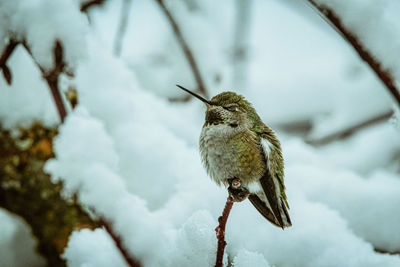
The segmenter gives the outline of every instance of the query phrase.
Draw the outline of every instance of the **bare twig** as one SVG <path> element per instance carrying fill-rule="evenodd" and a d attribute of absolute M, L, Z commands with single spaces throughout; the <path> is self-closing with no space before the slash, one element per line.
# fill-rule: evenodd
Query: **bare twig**
<path fill-rule="evenodd" d="M 58 80 L 61 73 L 62 74 L 66 65 L 63 58 L 63 49 L 60 41 L 56 40 L 53 52 L 54 58 L 54 67 L 50 71 L 46 71 L 36 60 L 34 60 L 36 64 L 42 73 L 43 77 L 46 81 L 49 87 L 51 92 L 59 114 L 61 122 L 63 123 L 66 116 L 67 115 L 65 106 L 61 96 L 58 84 Z M 23 42 L 24 47 L 33 58 L 31 51 L 29 47 L 26 42 Z"/>
<path fill-rule="evenodd" d="M 103 218 L 101 216 L 98 221 L 100 225 L 102 225 L 111 237 L 113 240 L 116 246 L 121 253 L 123 257 L 127 263 L 130 267 L 140 267 L 141 265 L 140 261 L 137 259 L 131 256 L 126 248 L 125 248 L 121 239 L 115 232 L 112 227 L 110 223 Z"/>
<path fill-rule="evenodd" d="M 4 77 L 8 85 L 11 85 L 12 81 L 12 75 L 7 65 L 7 61 L 14 50 L 18 44 L 18 43 L 16 40 L 10 39 L 8 43 L 0 57 L 0 69 L 2 70 L 3 74 Z"/>
<path fill-rule="evenodd" d="M 378 253 L 384 254 L 395 255 L 400 255 L 400 250 L 396 251 L 388 251 L 388 250 L 375 247 L 374 246 L 374 251 Z"/>
<path fill-rule="evenodd" d="M 132 2 L 132 0 L 124 0 L 121 6 L 121 15 L 119 25 L 114 44 L 114 53 L 116 56 L 120 56 L 121 54 L 123 41 L 127 28 L 129 16 L 130 9 Z"/>
<path fill-rule="evenodd" d="M 218 219 L 219 223 L 218 227 L 215 229 L 218 241 L 218 247 L 217 251 L 215 267 L 222 267 L 223 265 L 223 259 L 225 247 L 227 243 L 226 244 L 225 237 L 225 229 L 228 218 L 232 207 L 234 203 L 234 202 L 233 198 L 229 196 L 227 199 L 225 207 L 222 214 Z"/>
<path fill-rule="evenodd" d="M 197 91 L 201 93 L 205 96 L 208 97 L 207 89 L 206 88 L 200 73 L 200 71 L 192 52 L 189 47 L 189 46 L 185 40 L 181 31 L 177 23 L 173 17 L 171 13 L 165 5 L 163 0 L 156 0 L 159 4 L 162 10 L 166 16 L 171 25 L 173 29 L 173 31 L 178 41 L 192 70 L 195 79 L 197 84 Z"/>
<path fill-rule="evenodd" d="M 306 140 L 307 143 L 313 145 L 317 146 L 322 145 L 329 143 L 338 139 L 342 139 L 352 135 L 358 131 L 366 127 L 373 125 L 382 121 L 387 120 L 392 116 L 394 112 L 392 111 L 388 111 L 386 112 L 378 115 L 361 122 L 358 123 L 349 127 L 330 134 L 317 139 L 310 139 Z"/>
<path fill-rule="evenodd" d="M 347 28 L 343 24 L 339 16 L 335 12 L 334 10 L 324 5 L 317 4 L 314 0 L 308 0 L 308 2 L 324 15 L 324 16 L 336 29 L 343 37 L 356 51 L 363 60 L 368 64 L 378 77 L 384 84 L 400 107 L 400 94 L 395 84 L 395 80 L 389 70 L 385 70 L 380 62 L 375 58 L 371 54 L 364 46 L 358 38 L 355 33 L 352 32 Z"/>
<path fill-rule="evenodd" d="M 85 13 L 89 11 L 87 10 L 93 6 L 97 6 L 95 5 L 99 6 L 103 4 L 104 4 L 105 0 L 92 0 L 90 1 L 89 1 L 82 3 L 80 8 L 81 12 L 85 12 Z"/>

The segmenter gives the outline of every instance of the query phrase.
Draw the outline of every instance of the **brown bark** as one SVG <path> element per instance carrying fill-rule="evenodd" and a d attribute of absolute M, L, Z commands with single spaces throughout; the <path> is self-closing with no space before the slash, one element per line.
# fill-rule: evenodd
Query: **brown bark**
<path fill-rule="evenodd" d="M 218 247 L 217 251 L 215 267 L 222 267 L 223 265 L 223 261 L 224 251 L 227 244 L 225 240 L 225 230 L 227 221 L 232 207 L 234 203 L 234 202 L 233 198 L 229 196 L 227 199 L 222 215 L 218 218 L 219 223 L 218 227 L 215 229 L 218 241 Z"/>

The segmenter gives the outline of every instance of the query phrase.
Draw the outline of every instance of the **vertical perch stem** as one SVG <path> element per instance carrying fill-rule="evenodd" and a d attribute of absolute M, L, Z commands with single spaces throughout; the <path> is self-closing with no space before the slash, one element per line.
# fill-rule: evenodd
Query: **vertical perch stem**
<path fill-rule="evenodd" d="M 218 218 L 219 223 L 218 227 L 215 229 L 218 241 L 218 247 L 217 251 L 215 267 L 222 267 L 223 265 L 223 260 L 224 250 L 227 243 L 226 244 L 225 237 L 225 229 L 228 218 L 232 207 L 234 202 L 233 198 L 229 196 L 227 199 L 222 215 Z"/>

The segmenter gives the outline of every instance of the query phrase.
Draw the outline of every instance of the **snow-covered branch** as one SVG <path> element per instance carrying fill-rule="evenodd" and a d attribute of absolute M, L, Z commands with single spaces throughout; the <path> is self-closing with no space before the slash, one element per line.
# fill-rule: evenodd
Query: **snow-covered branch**
<path fill-rule="evenodd" d="M 120 56 L 115 56 L 113 48 L 122 1 L 78 0 L 74 1 L 54 0 L 19 1 L 3 0 L 0 4 L 0 65 L 3 72 L 0 83 L 0 230 L 0 266 L 25 267 L 39 258 L 32 247 L 23 248 L 29 238 L 32 244 L 48 242 L 51 254 L 57 257 L 53 265 L 110 267 L 137 266 L 214 266 L 218 243 L 214 231 L 221 208 L 217 203 L 226 203 L 226 190 L 217 186 L 207 177 L 198 152 L 198 139 L 204 120 L 204 105 L 198 101 L 171 104 L 172 84 L 191 82 L 195 74 L 188 58 L 187 49 L 210 95 L 229 90 L 242 94 L 253 104 L 263 121 L 276 130 L 281 141 L 285 163 L 285 181 L 294 227 L 283 231 L 272 226 L 246 200 L 232 210 L 225 234 L 225 258 L 236 267 L 303 266 L 317 267 L 326 265 L 364 267 L 400 267 L 400 257 L 376 252 L 396 253 L 400 250 L 399 213 L 400 199 L 399 160 L 400 142 L 398 130 L 388 123 L 374 123 L 387 118 L 392 106 L 391 96 L 370 67 L 309 8 L 299 1 L 251 1 L 251 12 L 242 9 L 243 26 L 235 16 L 240 1 L 176 1 L 172 0 L 133 1 L 123 43 L 127 47 Z M 376 0 L 380 5 L 365 0 L 312 0 L 334 10 L 344 27 L 355 35 L 366 50 L 396 82 L 400 80 L 398 57 L 400 3 L 396 0 Z M 236 32 L 237 46 L 248 44 L 247 77 L 234 77 L 241 71 L 232 67 L 232 38 Z M 60 125 L 59 113 L 49 90 L 50 85 L 75 106 Z M 307 122 L 308 130 L 281 132 L 277 125 L 296 121 Z M 319 142 L 319 137 L 340 138 L 324 146 L 312 146 L 307 143 L 307 132 Z M 246 84 L 245 89 L 231 85 L 234 78 Z M 13 214 L 21 215 L 28 223 L 24 223 Z M 341 136 L 356 132 L 344 140 Z M 33 129 L 38 120 L 41 126 Z M 386 23 L 388 18 L 397 23 Z M 388 8 L 390 3 L 398 8 Z"/>
<path fill-rule="evenodd" d="M 101 218 L 98 219 L 99 224 L 104 227 L 107 232 L 113 240 L 115 244 L 115 245 L 121 253 L 127 264 L 131 267 L 138 267 L 142 266 L 139 260 L 138 260 L 130 255 L 129 251 L 128 251 L 123 243 L 123 241 L 119 235 L 116 234 L 110 222 L 109 222 L 104 218 L 99 217 Z"/>
<path fill-rule="evenodd" d="M 400 93 L 396 85 L 393 70 L 394 69 L 400 70 L 398 63 L 394 65 L 392 64 L 393 60 L 384 60 L 389 58 L 384 54 L 384 58 L 379 58 L 380 54 L 377 50 L 382 48 L 372 42 L 369 43 L 370 47 L 366 47 L 366 46 L 359 37 L 359 32 L 364 34 L 363 29 L 366 25 L 364 19 L 354 19 L 354 22 L 350 16 L 355 16 L 355 14 L 365 17 L 367 14 L 356 14 L 358 13 L 363 11 L 357 11 L 358 6 L 350 1 L 340 1 L 312 0 L 308 0 L 318 11 L 322 13 L 325 18 L 330 22 L 343 37 L 355 50 L 358 54 L 371 68 L 386 87 L 397 103 L 400 107 Z M 343 23 L 343 19 L 340 14 L 334 7 L 347 11 L 347 17 L 345 19 L 347 24 Z M 364 6 L 369 5 L 365 1 Z M 371 49 L 375 54 L 370 53 Z M 371 32 L 367 32 L 367 34 L 372 34 Z M 364 8 L 364 10 L 368 10 L 368 8 Z M 346 10 L 352 10 L 349 12 Z M 400 48 L 398 45 L 397 49 Z"/>
<path fill-rule="evenodd" d="M 61 257 L 70 235 L 74 230 L 82 228 L 95 228 L 99 225 L 88 215 L 80 205 L 72 200 L 62 197 L 63 187 L 61 183 L 53 183 L 48 175 L 43 170 L 43 166 L 48 159 L 54 156 L 52 148 L 53 139 L 57 132 L 57 128 L 47 128 L 38 123 L 26 129 L 19 129 L 19 137 L 15 137 L 10 131 L 0 128 L 0 207 L 9 211 L 23 218 L 31 228 L 32 233 L 37 239 L 37 250 L 47 261 L 48 266 L 65 266 L 65 261 Z"/>

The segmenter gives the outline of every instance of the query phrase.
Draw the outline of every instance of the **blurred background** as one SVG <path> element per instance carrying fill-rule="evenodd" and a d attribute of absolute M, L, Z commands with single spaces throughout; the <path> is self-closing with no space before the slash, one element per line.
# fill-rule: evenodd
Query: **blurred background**
<path fill-rule="evenodd" d="M 108 259 L 94 259 L 107 249 L 106 244 L 83 252 L 82 247 L 108 243 L 95 238 L 71 239 L 71 232 L 90 235 L 82 229 L 97 229 L 102 224 L 96 219 L 98 214 L 115 224 L 119 235 L 133 241 L 125 241 L 130 251 L 146 266 L 204 266 L 213 263 L 215 250 L 213 228 L 226 196 L 225 190 L 212 184 L 202 168 L 198 153 L 198 139 L 204 119 L 204 105 L 176 88 L 177 83 L 209 98 L 223 91 L 233 91 L 241 94 L 252 103 L 265 123 L 276 131 L 282 142 L 286 166 L 286 182 L 294 227 L 283 232 L 269 226 L 248 203 L 236 205 L 228 225 L 227 261 L 238 266 L 399 266 L 400 236 L 399 230 L 400 182 L 399 173 L 400 145 L 398 120 L 395 115 L 398 106 L 383 83 L 354 50 L 308 1 L 282 0 L 188 0 L 36 1 L 25 3 L 3 0 L 0 4 L 0 60 L 4 76 L 0 80 L 0 214 L 0 266 L 80 266 L 125 266 L 117 251 Z M 394 1 L 358 1 L 343 6 L 344 15 L 360 21 L 371 21 L 388 28 L 355 28 L 372 35 L 368 44 L 387 45 L 386 57 L 398 58 L 400 5 Z M 175 232 L 162 246 L 176 245 L 176 251 L 163 251 L 151 246 L 156 239 L 145 236 L 140 239 L 121 225 L 135 225 L 139 232 L 142 223 L 118 213 L 109 213 L 111 209 L 123 210 L 116 199 L 114 209 L 109 205 L 118 194 L 139 198 L 154 227 L 162 233 Z M 60 126 L 60 106 L 55 104 L 54 90 L 58 90 L 67 114 L 64 125 Z M 207 231 L 190 236 L 187 224 L 196 226 L 199 220 Z M 115 176 L 110 183 L 108 172 L 88 167 L 93 163 L 110 169 Z M 88 185 L 87 177 L 98 171 L 101 178 Z M 113 188 L 109 195 L 105 189 L 116 181 L 125 186 Z M 387 32 L 387 40 L 373 35 L 373 30 Z M 249 234 L 240 229 L 249 221 Z M 384 15 L 374 18 L 374 11 Z M 156 225 L 162 217 L 163 226 Z"/>

